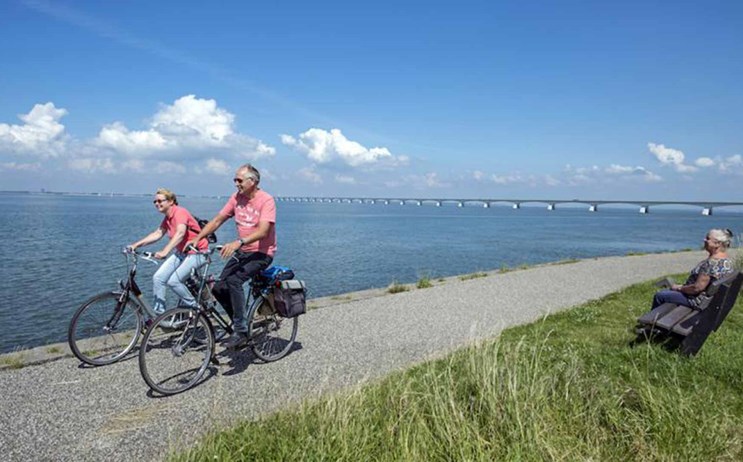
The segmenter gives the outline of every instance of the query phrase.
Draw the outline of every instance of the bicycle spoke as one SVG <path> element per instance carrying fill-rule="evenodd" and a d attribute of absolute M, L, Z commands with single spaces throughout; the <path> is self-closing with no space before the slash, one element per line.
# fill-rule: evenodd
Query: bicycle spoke
<path fill-rule="evenodd" d="M 214 337 L 203 315 L 184 309 L 175 309 L 158 316 L 145 336 L 140 354 L 140 370 L 145 380 L 152 389 L 166 395 L 181 392 L 197 384 L 206 371 L 214 350 Z"/>

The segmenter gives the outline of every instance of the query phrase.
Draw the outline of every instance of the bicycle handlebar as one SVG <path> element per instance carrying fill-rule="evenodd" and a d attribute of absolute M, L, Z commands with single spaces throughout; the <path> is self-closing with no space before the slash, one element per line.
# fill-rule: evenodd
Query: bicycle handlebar
<path fill-rule="evenodd" d="M 159 263 L 154 257 L 155 254 L 152 252 L 141 252 L 134 249 L 130 247 L 125 247 L 122 251 L 123 254 L 128 255 L 133 255 L 137 257 L 141 258 L 157 265 L 159 265 Z"/>
<path fill-rule="evenodd" d="M 211 254 L 216 251 L 220 251 L 224 246 L 222 245 L 218 245 L 210 247 L 206 250 L 202 251 L 196 248 L 192 245 L 188 245 L 183 249 L 186 250 L 192 251 L 198 254 L 208 255 Z"/>

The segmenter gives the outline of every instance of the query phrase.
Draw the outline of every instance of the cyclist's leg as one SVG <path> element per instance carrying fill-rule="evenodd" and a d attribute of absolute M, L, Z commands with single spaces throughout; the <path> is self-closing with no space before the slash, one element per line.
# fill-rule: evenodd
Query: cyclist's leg
<path fill-rule="evenodd" d="M 177 253 L 178 258 L 181 263 L 171 275 L 166 283 L 180 299 L 182 305 L 193 307 L 197 306 L 197 302 L 183 282 L 190 276 L 192 270 L 200 267 L 206 262 L 206 257 L 200 254 L 188 255 Z"/>
<path fill-rule="evenodd" d="M 244 283 L 256 274 L 269 266 L 273 258 L 263 253 L 256 252 L 251 253 L 241 254 L 237 257 L 240 263 L 240 269 L 231 274 L 225 279 L 225 283 L 229 291 L 230 297 L 230 302 L 233 308 L 233 326 L 235 338 L 231 337 L 228 341 L 228 345 L 235 345 L 242 341 L 247 340 L 248 336 L 248 327 L 245 312 L 246 301 L 243 286 Z"/>
<path fill-rule="evenodd" d="M 234 311 L 230 296 L 230 292 L 226 282 L 229 277 L 240 270 L 240 262 L 236 255 L 233 255 L 226 263 L 219 277 L 216 281 L 212 289 L 212 293 L 228 315 L 232 320 Z"/>
<path fill-rule="evenodd" d="M 160 266 L 153 276 L 153 293 L 154 297 L 153 308 L 156 313 L 161 313 L 165 311 L 166 286 L 167 281 L 180 264 L 180 261 L 174 253 L 166 259 Z"/>

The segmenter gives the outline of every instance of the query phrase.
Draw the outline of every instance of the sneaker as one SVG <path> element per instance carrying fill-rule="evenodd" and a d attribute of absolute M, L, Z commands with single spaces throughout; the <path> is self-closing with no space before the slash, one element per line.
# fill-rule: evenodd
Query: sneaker
<path fill-rule="evenodd" d="M 248 340 L 247 334 L 240 332 L 234 332 L 229 338 L 225 340 L 222 344 L 226 349 L 234 349 L 242 346 L 246 344 Z"/>

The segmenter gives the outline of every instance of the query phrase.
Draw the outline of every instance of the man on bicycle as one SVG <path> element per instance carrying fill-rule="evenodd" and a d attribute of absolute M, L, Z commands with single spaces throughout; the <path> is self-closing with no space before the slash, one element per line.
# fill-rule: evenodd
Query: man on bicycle
<path fill-rule="evenodd" d="M 236 348 L 246 343 L 249 337 L 245 312 L 246 300 L 243 284 L 271 264 L 276 250 L 276 235 L 275 231 L 276 207 L 273 197 L 259 188 L 260 174 L 257 169 L 250 164 L 244 164 L 237 169 L 233 180 L 237 191 L 230 198 L 218 214 L 213 218 L 189 244 L 194 244 L 209 234 L 215 231 L 228 219 L 234 217 L 237 229 L 238 239 L 224 245 L 220 253 L 223 259 L 229 259 L 213 289 L 213 294 L 233 320 L 234 333 L 223 343 L 226 348 Z"/>

